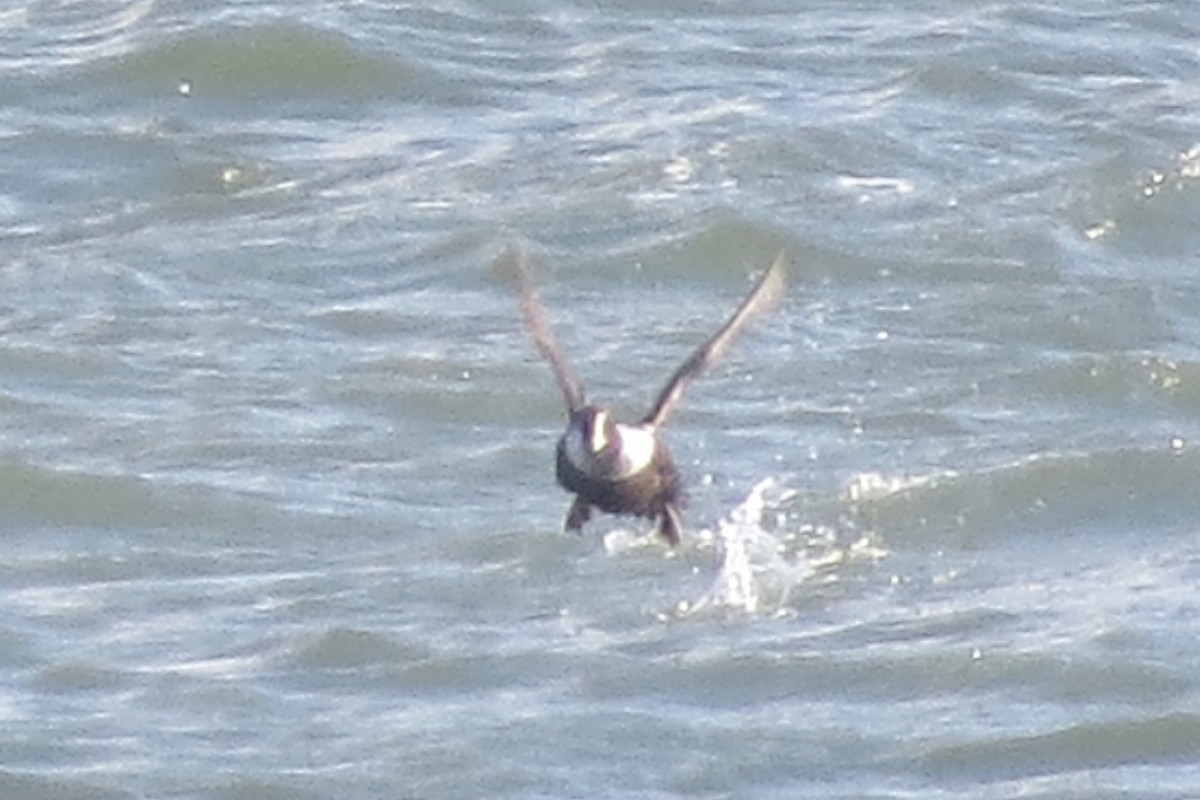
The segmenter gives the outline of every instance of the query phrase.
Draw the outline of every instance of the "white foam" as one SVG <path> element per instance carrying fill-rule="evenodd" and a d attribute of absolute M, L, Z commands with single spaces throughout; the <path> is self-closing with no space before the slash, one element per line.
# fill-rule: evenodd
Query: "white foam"
<path fill-rule="evenodd" d="M 814 568 L 805 558 L 788 558 L 783 540 L 762 526 L 764 516 L 777 505 L 768 501 L 767 496 L 783 497 L 781 490 L 775 478 L 768 478 L 755 486 L 744 501 L 732 510 L 728 518 L 720 522 L 713 536 L 718 558 L 717 570 L 709 590 L 693 605 L 681 607 L 681 612 L 692 613 L 711 608 L 731 609 L 753 614 L 783 609 L 791 589 L 812 575 Z"/>
<path fill-rule="evenodd" d="M 796 524 L 787 510 L 801 493 L 783 486 L 777 478 L 768 478 L 759 482 L 712 532 L 705 532 L 716 553 L 717 566 L 709 588 L 695 603 L 680 602 L 674 612 L 678 616 L 716 610 L 732 611 L 759 616 L 786 615 L 792 613 L 788 604 L 794 591 L 804 583 L 837 581 L 839 569 L 851 562 L 876 561 L 885 556 L 886 551 L 878 546 L 870 533 L 811 523 Z"/>

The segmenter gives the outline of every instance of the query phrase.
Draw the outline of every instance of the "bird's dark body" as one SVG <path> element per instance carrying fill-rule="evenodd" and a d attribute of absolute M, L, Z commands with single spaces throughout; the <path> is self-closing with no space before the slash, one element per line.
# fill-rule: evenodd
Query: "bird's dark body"
<path fill-rule="evenodd" d="M 566 455 L 564 441 L 560 440 L 556 453 L 556 477 L 562 487 L 584 499 L 588 504 L 608 513 L 632 515 L 647 518 L 660 518 L 668 506 L 681 507 L 683 500 L 682 486 L 678 470 L 665 444 L 660 437 L 657 441 L 653 460 L 644 470 L 622 479 L 596 479 L 577 469 Z"/>

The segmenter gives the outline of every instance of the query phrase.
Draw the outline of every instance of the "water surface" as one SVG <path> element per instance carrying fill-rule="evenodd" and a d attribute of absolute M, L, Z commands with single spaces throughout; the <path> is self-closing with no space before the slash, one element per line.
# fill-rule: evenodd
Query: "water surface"
<path fill-rule="evenodd" d="M 0 537 L 0 795 L 15 798 L 862 798 L 1186 798 L 1200 795 L 1199 659 L 1200 257 L 1200 11 L 1185 3 L 774 3 L 358 3 L 41 1 L 0 11 Z M 599 517 L 580 539 L 560 532 L 567 499 L 551 476 L 562 403 L 493 264 L 509 246 L 528 247 L 558 332 L 595 398 L 637 416 L 685 354 L 717 324 L 780 249 L 792 259 L 789 297 L 694 388 L 668 430 L 690 492 L 685 547 L 670 554 L 636 521 Z"/>

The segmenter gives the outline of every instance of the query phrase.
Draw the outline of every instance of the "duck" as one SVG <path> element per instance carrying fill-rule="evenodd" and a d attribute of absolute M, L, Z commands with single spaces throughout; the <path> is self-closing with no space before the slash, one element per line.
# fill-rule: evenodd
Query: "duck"
<path fill-rule="evenodd" d="M 566 531 L 580 533 L 595 510 L 616 515 L 628 515 L 657 521 L 657 532 L 671 548 L 681 543 L 684 493 L 680 472 L 663 435 L 663 427 L 677 409 L 688 387 L 723 357 L 730 346 L 752 320 L 777 305 L 786 288 L 787 259 L 781 251 L 729 317 L 712 335 L 700 343 L 665 382 L 648 412 L 636 421 L 619 421 L 608 407 L 588 402 L 585 389 L 555 337 L 533 281 L 525 251 L 511 253 L 509 275 L 517 290 L 522 318 L 539 354 L 548 362 L 564 400 L 567 416 L 566 429 L 558 440 L 555 452 L 555 475 L 559 486 L 574 496 L 563 525 Z"/>

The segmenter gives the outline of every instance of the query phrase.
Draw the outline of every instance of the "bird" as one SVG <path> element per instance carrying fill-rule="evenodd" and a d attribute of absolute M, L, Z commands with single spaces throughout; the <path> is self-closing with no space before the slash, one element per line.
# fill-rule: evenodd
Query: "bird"
<path fill-rule="evenodd" d="M 777 304 L 785 289 L 787 261 L 782 251 L 723 325 L 692 351 L 661 388 L 650 410 L 637 422 L 619 422 L 608 407 L 588 403 L 584 386 L 573 370 L 552 331 L 532 279 L 526 253 L 522 250 L 510 254 L 508 274 L 518 292 L 522 317 L 540 355 L 548 362 L 565 402 L 568 426 L 558 441 L 555 454 L 556 481 L 574 497 L 564 522 L 565 530 L 580 533 L 595 509 L 608 513 L 657 520 L 657 531 L 670 547 L 677 547 L 681 540 L 681 509 L 685 496 L 679 471 L 661 432 L 691 383 L 721 358 L 750 320 Z"/>

